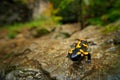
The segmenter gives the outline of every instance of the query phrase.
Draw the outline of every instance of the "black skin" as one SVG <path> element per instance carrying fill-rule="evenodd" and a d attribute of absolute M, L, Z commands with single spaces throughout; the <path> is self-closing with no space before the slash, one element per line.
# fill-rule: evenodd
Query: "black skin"
<path fill-rule="evenodd" d="M 78 44 L 76 43 L 74 43 L 71 48 L 76 48 L 71 52 L 73 53 L 68 53 L 67 57 L 71 60 L 75 62 L 78 61 L 76 62 L 81 62 L 86 56 L 87 60 L 85 61 L 89 61 L 87 62 L 91 61 L 91 54 L 90 53 L 86 54 L 83 54 L 81 51 L 81 54 L 77 54 L 78 51 L 79 53 L 81 49 L 82 50 L 86 52 L 87 52 L 88 48 L 82 44 L 87 44 L 88 46 L 88 42 L 83 40 L 81 40 L 80 46 L 82 47 L 78 48 L 74 47 Z"/>
<path fill-rule="evenodd" d="M 74 54 L 69 54 L 69 52 L 67 57 L 73 61 L 77 61 L 80 62 L 87 56 L 87 60 L 91 60 L 91 54 L 89 52 L 88 55 L 82 56 L 80 55 L 76 55 L 78 56 L 74 58 L 70 57 Z"/>

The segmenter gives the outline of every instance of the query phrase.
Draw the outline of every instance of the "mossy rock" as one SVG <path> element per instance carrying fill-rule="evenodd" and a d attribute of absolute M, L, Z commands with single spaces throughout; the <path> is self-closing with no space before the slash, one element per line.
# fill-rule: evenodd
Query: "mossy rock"
<path fill-rule="evenodd" d="M 35 38 L 40 37 L 50 33 L 50 31 L 44 28 L 40 28 L 42 29 L 38 29 L 32 32 L 35 32 L 31 35 Z"/>
<path fill-rule="evenodd" d="M 7 37 L 10 39 L 14 39 L 17 35 L 17 33 L 13 32 L 9 33 L 8 32 Z"/>
<path fill-rule="evenodd" d="M 105 26 L 105 27 L 102 31 L 103 34 L 107 34 L 118 30 L 120 28 L 117 26 L 112 26 L 109 25 Z"/>

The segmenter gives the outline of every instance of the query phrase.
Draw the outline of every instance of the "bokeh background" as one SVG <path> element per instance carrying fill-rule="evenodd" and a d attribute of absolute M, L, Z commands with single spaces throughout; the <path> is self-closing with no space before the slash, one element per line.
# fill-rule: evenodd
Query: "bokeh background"
<path fill-rule="evenodd" d="M 120 80 L 120 22 L 120 0 L 0 0 L 0 80 Z M 91 53 L 92 59 L 91 63 L 87 64 L 84 59 L 81 63 L 75 63 L 70 60 L 66 57 L 71 45 L 76 42 L 74 41 L 79 38 L 85 39 L 90 42 L 89 51 Z"/>
<path fill-rule="evenodd" d="M 119 19 L 120 17 L 120 1 L 118 0 L 80 0 L 1 0 L 0 5 L 0 28 L 11 28 L 13 27 L 17 29 L 17 28 L 28 27 L 34 27 L 34 26 L 39 27 L 48 26 L 46 27 L 55 26 L 58 24 L 73 23 L 80 23 L 81 25 L 81 29 L 82 29 L 88 25 L 92 24 L 97 25 L 106 25 L 115 21 Z"/>

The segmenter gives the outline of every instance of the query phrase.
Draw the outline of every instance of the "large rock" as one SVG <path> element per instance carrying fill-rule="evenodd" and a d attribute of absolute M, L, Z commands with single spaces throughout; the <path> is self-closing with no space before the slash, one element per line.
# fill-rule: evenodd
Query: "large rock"
<path fill-rule="evenodd" d="M 34 60 L 30 60 L 26 59 L 25 60 L 18 64 L 13 66 L 14 65 L 6 67 L 4 70 L 5 74 L 3 73 L 2 72 L 0 73 L 5 75 L 1 75 L 1 80 L 53 80 L 53 78 L 51 78 L 50 74 L 45 70 L 41 67 L 41 65 L 38 61 Z"/>
<path fill-rule="evenodd" d="M 33 40 L 24 48 L 23 47 L 18 49 L 17 50 L 15 55 L 10 58 L 3 61 L 4 62 L 6 62 L 6 65 L 16 65 L 16 68 L 12 70 L 9 70 L 8 66 L 6 69 L 7 74 L 5 76 L 6 80 L 7 78 L 11 78 L 10 76 L 17 78 L 21 79 L 22 77 L 20 76 L 28 75 L 24 77 L 23 78 L 28 79 L 34 80 L 33 78 L 37 75 L 38 75 L 38 77 L 36 78 L 42 77 L 41 79 L 45 80 L 54 79 L 52 78 L 59 80 L 99 80 L 110 80 L 118 78 L 117 79 L 119 80 L 120 70 L 120 66 L 119 68 L 120 60 L 119 62 L 120 54 L 119 56 L 120 51 L 120 47 L 119 45 L 115 45 L 110 41 L 109 43 L 109 40 L 114 39 L 114 35 L 116 34 L 111 34 L 111 36 L 107 35 L 102 35 L 100 30 L 102 30 L 99 28 L 94 26 L 90 26 L 85 29 L 81 31 L 74 33 L 70 38 L 64 39 L 58 39 L 50 38 L 50 36 L 47 36 L 43 37 Z M 79 63 L 75 63 L 66 58 L 67 53 L 70 46 L 74 41 L 75 38 L 85 38 L 89 41 L 92 41 L 96 43 L 96 45 L 90 46 L 90 52 L 92 56 L 92 62 L 89 64 L 87 63 L 83 60 L 81 64 Z M 25 48 L 31 50 L 24 53 Z M 16 71 L 18 76 L 19 74 L 19 77 L 15 75 L 14 75 Z M 44 75 L 39 75 L 37 74 L 43 74 Z M 32 69 L 32 74 L 31 72 Z M 46 73 L 47 71 L 47 75 Z"/>

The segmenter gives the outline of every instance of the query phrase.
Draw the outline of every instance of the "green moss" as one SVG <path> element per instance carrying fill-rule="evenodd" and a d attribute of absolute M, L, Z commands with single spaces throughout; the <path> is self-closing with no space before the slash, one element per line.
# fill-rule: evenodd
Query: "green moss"
<path fill-rule="evenodd" d="M 51 32 L 47 30 L 48 29 L 42 28 L 37 30 L 37 35 L 35 36 L 39 37 L 47 34 Z"/>
<path fill-rule="evenodd" d="M 7 37 L 10 39 L 12 39 L 16 37 L 17 33 L 13 32 L 9 33 L 8 33 Z"/>
<path fill-rule="evenodd" d="M 105 26 L 105 27 L 102 31 L 103 34 L 105 34 L 116 31 L 120 28 L 117 26 L 112 26 L 109 25 Z"/>
<path fill-rule="evenodd" d="M 31 28 L 35 26 L 39 28 L 43 28 L 40 26 L 44 26 L 44 28 L 47 27 L 53 27 L 54 25 L 54 27 L 58 25 L 59 24 L 59 20 L 61 20 L 61 17 L 56 16 L 52 16 L 49 18 L 47 18 L 43 16 L 44 17 L 38 18 L 40 19 L 30 21 L 25 23 L 16 23 L 12 25 L 5 25 L 4 28 L 5 29 L 9 31 L 11 33 L 15 31 L 20 31 L 24 28 Z"/>

